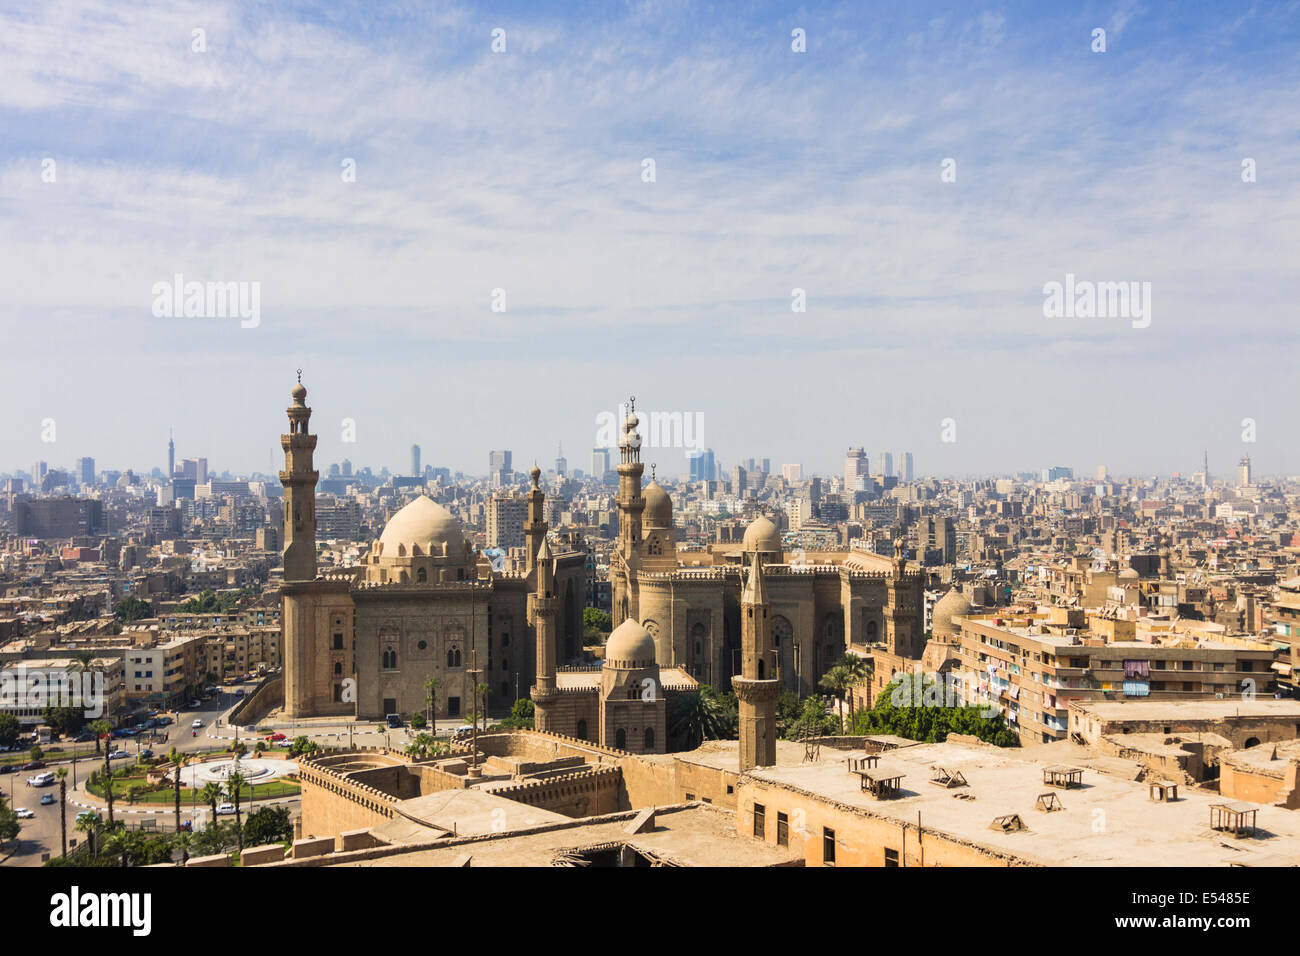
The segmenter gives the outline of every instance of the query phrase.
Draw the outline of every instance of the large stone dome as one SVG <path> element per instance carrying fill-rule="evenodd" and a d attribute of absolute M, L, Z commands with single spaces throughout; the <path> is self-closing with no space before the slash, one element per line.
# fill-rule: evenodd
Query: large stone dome
<path fill-rule="evenodd" d="M 657 482 L 652 480 L 643 492 L 645 507 L 643 514 L 643 524 L 648 528 L 667 529 L 672 527 L 672 504 L 669 495 Z"/>
<path fill-rule="evenodd" d="M 403 507 L 389 520 L 380 537 L 381 555 L 387 558 L 417 554 L 441 556 L 445 544 L 447 556 L 456 556 L 464 551 L 464 543 L 460 523 L 446 508 L 422 494 Z"/>
<path fill-rule="evenodd" d="M 775 524 L 765 516 L 760 516 L 752 522 L 747 528 L 743 538 L 743 551 L 748 552 L 775 552 L 780 553 L 782 549 L 781 537 Z"/>
<path fill-rule="evenodd" d="M 607 666 L 626 668 L 648 667 L 654 664 L 656 659 L 656 651 L 654 639 L 646 629 L 632 618 L 628 618 L 612 632 L 606 643 L 605 660 Z"/>
<path fill-rule="evenodd" d="M 970 611 L 972 606 L 959 589 L 953 587 L 933 606 L 932 613 L 931 635 L 935 636 L 946 635 L 957 635 L 957 628 L 953 621 L 954 617 L 967 615 Z"/>

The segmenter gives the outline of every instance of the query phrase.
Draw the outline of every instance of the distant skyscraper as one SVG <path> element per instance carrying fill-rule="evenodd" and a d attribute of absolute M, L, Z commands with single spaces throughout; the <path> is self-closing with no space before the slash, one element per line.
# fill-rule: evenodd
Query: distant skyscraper
<path fill-rule="evenodd" d="M 869 459 L 863 447 L 854 448 L 850 447 L 846 454 L 844 469 L 844 490 L 849 493 L 865 488 L 865 480 L 869 474 Z"/>
<path fill-rule="evenodd" d="M 173 436 L 169 428 L 168 457 L 168 466 L 166 476 L 169 480 L 175 473 L 175 449 Z"/>
<path fill-rule="evenodd" d="M 900 480 L 907 482 L 914 480 L 914 469 L 913 454 L 910 452 L 900 452 L 898 466 Z"/>
<path fill-rule="evenodd" d="M 344 477 L 351 477 L 353 472 L 352 469 L 352 463 L 346 459 L 341 464 L 341 475 Z"/>
<path fill-rule="evenodd" d="M 711 481 L 717 479 L 717 469 L 714 451 L 710 448 L 699 452 L 690 457 L 690 475 L 692 481 Z"/>
<path fill-rule="evenodd" d="M 1239 487 L 1250 487 L 1252 484 L 1252 479 L 1251 460 L 1249 456 L 1243 456 L 1239 462 Z"/>
<path fill-rule="evenodd" d="M 1070 480 L 1074 479 L 1073 469 L 1065 466 L 1055 466 L 1043 469 L 1041 473 L 1041 479 L 1044 483 L 1048 483 L 1056 481 L 1060 479 Z"/>
<path fill-rule="evenodd" d="M 795 463 L 787 463 L 782 465 L 781 470 L 782 477 L 789 482 L 797 482 L 802 480 L 802 468 L 801 464 Z"/>
<path fill-rule="evenodd" d="M 564 477 L 567 473 L 567 461 L 563 455 L 562 446 L 562 442 L 558 446 L 557 456 L 555 465 L 556 471 L 558 477 Z"/>
<path fill-rule="evenodd" d="M 748 474 L 745 468 L 739 465 L 733 466 L 732 477 L 733 493 L 738 497 L 744 497 L 746 491 Z"/>
<path fill-rule="evenodd" d="M 95 480 L 95 460 L 91 457 L 83 457 L 78 460 L 78 465 L 79 479 L 82 484 L 94 484 Z"/>
<path fill-rule="evenodd" d="M 39 489 L 45 477 L 49 470 L 48 463 L 42 460 L 38 460 L 34 464 L 31 471 L 32 479 L 32 485 L 34 489 Z"/>
<path fill-rule="evenodd" d="M 591 455 L 591 469 L 592 477 L 598 481 L 603 481 L 605 474 L 609 471 L 610 461 L 610 453 L 608 448 L 593 448 Z"/>
<path fill-rule="evenodd" d="M 888 477 L 894 475 L 893 466 L 893 457 L 892 453 L 886 452 L 881 452 L 879 459 L 879 464 L 878 473 L 884 477 Z"/>
<path fill-rule="evenodd" d="M 1096 474 L 1096 479 L 1103 482 L 1108 479 L 1108 470 L 1107 466 L 1103 464 L 1098 466 Z"/>
<path fill-rule="evenodd" d="M 413 476 L 421 476 L 421 450 L 419 444 L 412 444 L 411 449 L 411 467 L 410 474 Z"/>

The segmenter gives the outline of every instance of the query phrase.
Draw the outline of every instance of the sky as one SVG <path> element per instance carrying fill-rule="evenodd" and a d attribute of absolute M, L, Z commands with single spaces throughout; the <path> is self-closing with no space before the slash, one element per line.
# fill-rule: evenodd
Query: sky
<path fill-rule="evenodd" d="M 278 470 L 289 392 L 301 367 L 322 469 L 339 460 L 406 472 L 413 442 L 427 464 L 484 474 L 489 448 L 511 448 L 516 466 L 551 465 L 561 442 L 571 467 L 588 468 L 600 421 L 633 394 L 639 409 L 692 415 L 725 468 L 749 456 L 840 474 L 846 447 L 913 452 L 918 474 L 999 474 L 1063 465 L 1118 474 L 1193 473 L 1208 450 L 1211 470 L 1225 476 L 1248 453 L 1258 474 L 1300 474 L 1293 381 L 1300 326 L 1300 3 L 860 4 L 540 3 L 11 3 L 0 3 L 0 472 L 93 456 L 101 469 L 164 467 L 169 427 L 183 456 L 235 473 Z M 1148 319 L 1046 315 L 1044 286 L 1080 281 L 1151 283 Z M 157 284 L 232 281 L 258 293 L 256 323 L 229 315 L 159 315 Z M 686 470 L 684 448 L 646 448 L 664 475 Z"/>

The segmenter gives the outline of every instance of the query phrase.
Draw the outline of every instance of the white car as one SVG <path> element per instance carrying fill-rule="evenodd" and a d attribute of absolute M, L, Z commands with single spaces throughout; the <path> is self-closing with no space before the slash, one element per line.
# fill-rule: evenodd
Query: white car
<path fill-rule="evenodd" d="M 20 819 L 29 819 L 35 816 L 34 812 L 30 809 L 26 808 L 15 808 L 15 816 Z"/>
<path fill-rule="evenodd" d="M 122 750 L 114 750 L 108 755 L 110 760 L 115 759 L 120 759 L 129 758 L 130 756 L 129 752 Z"/>
<path fill-rule="evenodd" d="M 217 815 L 234 815 L 236 811 L 234 804 L 230 803 L 222 803 L 217 805 L 215 811 Z"/>
<path fill-rule="evenodd" d="M 191 726 L 192 728 L 197 729 L 203 727 L 203 721 L 200 719 L 196 719 L 192 721 Z"/>

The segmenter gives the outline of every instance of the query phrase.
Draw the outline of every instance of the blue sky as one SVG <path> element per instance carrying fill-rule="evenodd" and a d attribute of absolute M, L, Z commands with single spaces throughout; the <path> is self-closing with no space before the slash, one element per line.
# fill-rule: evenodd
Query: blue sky
<path fill-rule="evenodd" d="M 0 359 L 0 471 L 93 454 L 102 467 L 159 466 L 172 425 L 180 456 L 206 455 L 217 469 L 271 470 L 293 370 L 302 366 L 321 439 L 318 459 L 403 467 L 413 441 L 431 464 L 482 472 L 492 446 L 549 462 L 561 440 L 572 465 L 586 467 L 597 415 L 633 392 L 642 408 L 703 414 L 706 441 L 727 465 L 749 455 L 838 472 L 845 446 L 913 451 L 921 473 L 1013 472 L 1058 463 L 1122 473 L 1194 471 L 1205 447 L 1221 475 L 1247 452 L 1261 473 L 1300 473 L 1292 420 L 1300 278 L 1300 4 L 754 4 L 125 4 L 105 2 L 0 5 L 0 326 L 8 346 Z M 1069 273 L 1089 280 L 1151 282 L 1153 323 L 1044 318 L 1042 286 Z M 151 287 L 179 272 L 192 280 L 260 282 L 262 323 L 153 317 Z M 685 468 L 680 450 L 659 449 L 661 472 Z M 806 289 L 807 313 L 791 313 L 791 289 Z M 1258 422 L 1258 442 L 1240 442 L 1244 417 Z M 939 441 L 943 418 L 957 420 L 957 442 Z M 356 444 L 340 442 L 343 418 L 356 421 Z M 1257 182 L 1241 182 L 1242 159 L 1256 160 Z M 957 182 L 941 182 L 940 162 L 955 159 Z M 1093 29 L 1106 29 L 1106 53 L 1090 51 Z M 507 312 L 490 311 L 494 288 L 506 289 Z M 505 29 L 506 53 L 491 52 L 493 29 Z M 806 32 L 807 52 L 790 50 L 794 28 Z M 343 159 L 356 160 L 356 182 L 341 181 Z M 47 418 L 57 422 L 56 443 L 40 441 Z M 56 181 L 42 182 L 43 159 L 56 160 Z M 656 182 L 642 182 L 643 159 L 655 160 Z M 191 50 L 193 29 L 205 30 L 206 52 Z"/>

